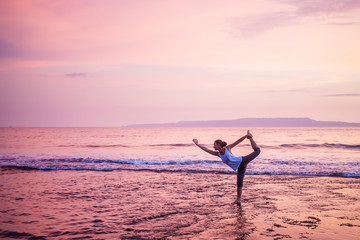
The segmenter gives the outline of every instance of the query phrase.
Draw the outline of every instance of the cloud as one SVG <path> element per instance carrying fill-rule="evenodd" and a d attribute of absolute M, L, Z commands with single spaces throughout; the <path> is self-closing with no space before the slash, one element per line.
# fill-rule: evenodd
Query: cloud
<path fill-rule="evenodd" d="M 331 25 L 344 26 L 352 26 L 359 25 L 360 23 L 360 22 L 330 22 L 327 24 Z"/>
<path fill-rule="evenodd" d="M 230 22 L 234 30 L 235 31 L 231 31 L 231 34 L 237 36 L 242 37 L 240 36 L 252 37 L 265 32 L 271 29 L 279 27 L 284 26 L 296 20 L 296 16 L 288 12 L 274 12 L 270 13 L 265 14 L 252 16 L 235 18 L 231 19 Z"/>
<path fill-rule="evenodd" d="M 269 93 L 298 93 L 311 92 L 310 90 L 306 89 L 289 89 L 287 90 L 268 90 Z"/>
<path fill-rule="evenodd" d="M 231 18 L 229 21 L 231 27 L 230 34 L 239 37 L 253 37 L 264 33 L 272 29 L 286 26 L 298 23 L 305 18 L 318 18 L 324 21 L 330 20 L 329 24 L 334 24 L 340 26 L 346 26 L 357 25 L 360 23 L 349 20 L 345 20 L 338 21 L 337 14 L 349 11 L 353 11 L 355 9 L 360 8 L 360 0 L 330 0 L 326 1 L 316 0 L 306 0 L 302 1 L 296 0 L 284 0 L 279 3 L 284 3 L 295 8 L 292 10 L 270 12 L 247 16 Z"/>
<path fill-rule="evenodd" d="M 2 40 L 0 38 L 0 58 L 14 58 L 22 56 L 22 51 L 13 44 Z"/>
<path fill-rule="evenodd" d="M 85 77 L 88 75 L 85 73 L 68 73 L 66 74 L 65 75 L 65 76 L 71 78 Z"/>
<path fill-rule="evenodd" d="M 288 4 L 296 6 L 298 8 L 296 12 L 298 16 L 310 15 L 321 14 L 333 14 L 341 12 L 350 11 L 360 7 L 360 0 L 325 0 L 327 1 L 319 0 L 306 0 L 302 1 L 294 0 L 285 0 L 284 3 L 288 3 Z"/>
<path fill-rule="evenodd" d="M 352 93 L 346 93 L 344 94 L 330 94 L 324 95 L 322 96 L 331 97 L 359 97 L 360 95 L 360 94 Z"/>

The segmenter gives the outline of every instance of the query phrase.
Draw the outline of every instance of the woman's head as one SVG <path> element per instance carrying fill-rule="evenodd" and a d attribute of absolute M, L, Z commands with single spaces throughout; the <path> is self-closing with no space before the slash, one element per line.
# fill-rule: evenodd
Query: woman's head
<path fill-rule="evenodd" d="M 227 143 L 219 139 L 217 140 L 215 140 L 214 145 L 214 149 L 219 150 L 219 148 L 223 148 L 227 146 Z"/>

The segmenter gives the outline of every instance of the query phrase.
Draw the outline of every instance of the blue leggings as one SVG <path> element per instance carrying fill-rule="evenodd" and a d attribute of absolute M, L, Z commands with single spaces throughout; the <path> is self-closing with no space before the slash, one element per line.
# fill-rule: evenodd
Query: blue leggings
<path fill-rule="evenodd" d="M 237 176 L 237 186 L 239 187 L 243 187 L 243 182 L 247 165 L 250 162 L 257 157 L 260 153 L 260 148 L 255 148 L 253 153 L 249 154 L 250 155 L 244 156 L 242 158 L 242 162 L 240 166 L 238 167 Z"/>

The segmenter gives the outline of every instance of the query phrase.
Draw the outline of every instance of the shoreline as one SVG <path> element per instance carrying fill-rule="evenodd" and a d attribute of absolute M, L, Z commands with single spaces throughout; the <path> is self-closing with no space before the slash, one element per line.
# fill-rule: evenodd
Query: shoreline
<path fill-rule="evenodd" d="M 208 170 L 210 171 L 202 170 L 186 170 L 180 169 L 176 170 L 172 169 L 133 169 L 129 168 L 119 169 L 53 169 L 50 167 L 48 168 L 44 167 L 40 168 L 27 166 L 12 166 L 4 165 L 0 167 L 0 171 L 10 171 L 14 170 L 14 171 L 18 170 L 27 171 L 72 171 L 79 172 L 83 171 L 98 172 L 116 172 L 127 171 L 142 172 L 167 173 L 177 173 L 200 174 L 207 174 L 230 175 L 236 175 L 236 172 L 231 171 L 227 172 L 219 171 L 214 170 L 214 171 Z M 346 174 L 340 173 L 332 173 L 328 175 L 323 174 L 319 175 L 298 173 L 299 174 L 279 173 L 253 173 L 249 170 L 245 175 L 254 176 L 287 176 L 292 177 L 290 176 L 307 177 L 319 177 L 342 178 L 349 178 L 360 179 L 360 176 L 346 176 Z"/>
<path fill-rule="evenodd" d="M 2 206 L 0 207 L 1 225 L 0 237 L 14 238 L 19 237 L 25 238 L 36 237 L 40 239 L 69 238 L 111 238 L 182 239 L 195 238 L 257 239 L 356 239 L 360 234 L 360 218 L 357 213 L 360 212 L 360 180 L 357 178 L 330 176 L 260 175 L 246 175 L 245 180 L 241 207 L 233 204 L 236 196 L 236 176 L 229 174 L 143 171 L 82 171 L 64 170 L 50 171 L 6 170 L 2 169 L 0 177 Z"/>

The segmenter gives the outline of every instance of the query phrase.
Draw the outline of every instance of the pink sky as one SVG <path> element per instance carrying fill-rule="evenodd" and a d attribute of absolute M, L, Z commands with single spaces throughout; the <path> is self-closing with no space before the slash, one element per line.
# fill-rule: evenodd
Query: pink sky
<path fill-rule="evenodd" d="M 299 1 L 295 0 L 241 1 L 204 0 L 186 1 L 144 0 L 66 1 L 24 0 L 0 1 L 0 126 L 120 126 L 130 124 L 172 122 L 183 120 L 202 120 L 233 119 L 247 117 L 308 117 L 318 120 L 328 120 L 360 122 L 360 0 Z"/>

